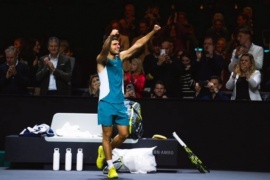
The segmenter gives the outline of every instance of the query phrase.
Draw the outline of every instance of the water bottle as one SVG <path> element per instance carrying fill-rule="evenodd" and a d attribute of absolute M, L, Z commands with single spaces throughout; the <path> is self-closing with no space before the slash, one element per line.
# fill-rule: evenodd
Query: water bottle
<path fill-rule="evenodd" d="M 76 171 L 77 170 L 78 171 L 82 171 L 83 167 L 83 152 L 82 148 L 79 148 L 77 154 Z"/>
<path fill-rule="evenodd" d="M 65 159 L 65 169 L 66 171 L 70 171 L 71 170 L 72 162 L 72 157 L 71 148 L 67 148 L 66 150 Z"/>
<path fill-rule="evenodd" d="M 54 150 L 53 157 L 53 170 L 55 171 L 59 170 L 60 164 L 60 157 L 59 148 L 55 148 Z"/>

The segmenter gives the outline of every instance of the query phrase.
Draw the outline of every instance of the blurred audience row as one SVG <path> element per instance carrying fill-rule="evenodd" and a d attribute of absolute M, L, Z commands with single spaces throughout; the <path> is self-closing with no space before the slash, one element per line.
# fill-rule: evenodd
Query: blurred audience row
<path fill-rule="evenodd" d="M 129 2 L 125 7 L 125 14 L 123 18 L 111 21 L 104 30 L 104 40 L 112 29 L 118 29 L 120 33 L 119 39 L 121 46 L 121 51 L 128 49 L 137 40 L 147 34 L 154 24 L 159 24 L 163 27 L 140 51 L 127 61 L 123 62 L 125 94 L 126 98 L 170 98 L 216 100 L 262 100 L 260 93 L 262 80 L 268 82 L 267 76 L 263 70 L 264 62 L 264 48 L 253 43 L 253 20 L 252 8 L 248 7 L 244 8 L 242 13 L 237 16 L 237 27 L 230 31 L 225 25 L 225 20 L 222 13 L 213 13 L 212 25 L 207 31 L 202 42 L 196 37 L 196 33 L 189 21 L 186 13 L 177 11 L 175 5 L 171 6 L 172 12 L 166 19 L 161 17 L 158 6 L 152 6 L 147 9 L 143 18 L 138 21 L 135 14 L 135 6 Z M 49 37 L 47 45 L 48 53 L 42 56 L 40 52 L 41 45 L 38 39 L 26 40 L 22 38 L 15 39 L 13 46 L 7 47 L 1 58 L 0 73 L 0 94 L 39 95 L 73 95 L 74 89 L 78 88 L 79 79 L 77 75 L 80 71 L 68 41 L 59 39 L 55 37 Z M 98 74 L 91 71 L 88 86 L 82 87 L 83 91 L 79 95 L 91 97 L 98 97 L 100 84 Z M 265 83 L 267 88 L 270 83 Z"/>

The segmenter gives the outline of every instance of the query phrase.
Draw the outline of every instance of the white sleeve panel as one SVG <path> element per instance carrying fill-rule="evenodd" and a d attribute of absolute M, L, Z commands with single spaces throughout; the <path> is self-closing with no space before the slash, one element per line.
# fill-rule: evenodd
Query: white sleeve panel
<path fill-rule="evenodd" d="M 100 89 L 99 100 L 100 100 L 108 95 L 110 90 L 109 87 L 109 82 L 107 69 L 106 67 L 102 70 L 103 71 L 98 73 L 101 85 L 100 83 Z"/>

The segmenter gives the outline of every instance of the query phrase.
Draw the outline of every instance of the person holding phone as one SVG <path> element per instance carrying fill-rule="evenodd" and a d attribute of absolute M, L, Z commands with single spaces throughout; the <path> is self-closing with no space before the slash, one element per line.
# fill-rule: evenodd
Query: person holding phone
<path fill-rule="evenodd" d="M 200 92 L 200 95 L 204 95 L 208 90 L 204 87 L 200 87 L 200 82 L 204 82 L 209 80 L 212 76 L 217 76 L 222 78 L 220 79 L 223 79 L 221 75 L 224 68 L 224 60 L 222 56 L 215 53 L 215 42 L 213 37 L 209 36 L 205 36 L 204 41 L 203 47 L 203 51 L 196 51 L 196 63 L 195 65 L 197 70 L 195 71 L 197 72 L 196 79 L 195 89 L 202 88 Z"/>

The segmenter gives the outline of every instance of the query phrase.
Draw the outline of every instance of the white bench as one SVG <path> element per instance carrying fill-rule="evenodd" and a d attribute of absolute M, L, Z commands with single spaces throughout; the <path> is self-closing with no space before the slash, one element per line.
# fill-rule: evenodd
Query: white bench
<path fill-rule="evenodd" d="M 56 136 L 50 137 L 45 137 L 45 140 L 51 142 L 97 142 L 101 143 L 102 141 L 102 129 L 100 125 L 98 125 L 97 118 L 97 114 L 95 113 L 56 113 L 53 117 L 52 122 L 50 128 L 54 131 L 55 135 Z M 83 132 L 89 132 L 89 133 L 94 136 L 90 138 L 88 137 L 77 137 L 67 136 L 69 137 L 62 136 L 58 136 L 56 135 L 56 131 L 63 128 L 63 126 L 68 123 L 71 126 L 78 126 L 80 131 Z M 137 143 L 138 141 L 139 140 L 128 139 L 123 143 Z"/>

